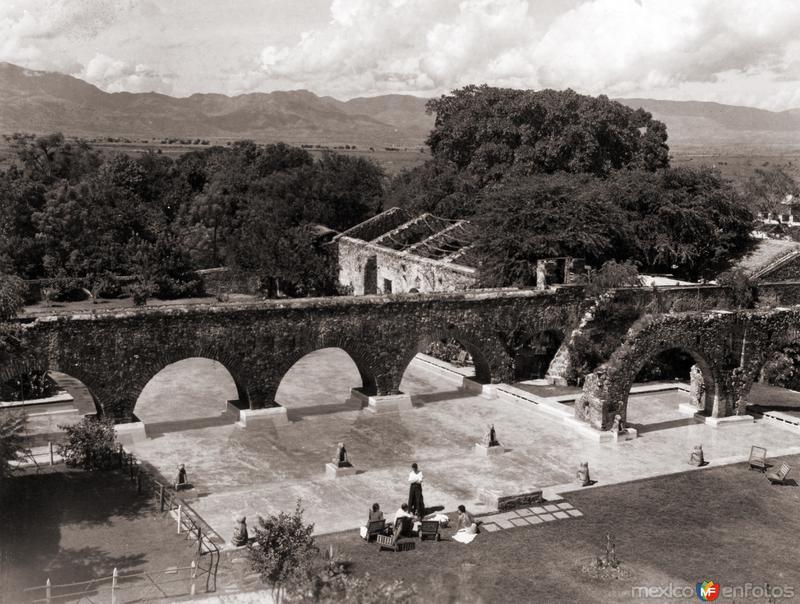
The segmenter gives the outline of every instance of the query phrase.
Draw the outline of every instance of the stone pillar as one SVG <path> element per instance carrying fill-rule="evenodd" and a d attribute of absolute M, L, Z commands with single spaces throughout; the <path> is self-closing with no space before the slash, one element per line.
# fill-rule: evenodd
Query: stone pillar
<path fill-rule="evenodd" d="M 598 369 L 593 373 L 587 374 L 582 393 L 575 403 L 575 417 L 598 430 L 608 430 L 612 424 L 606 417 L 608 413 L 608 393 L 605 384 L 605 376 L 602 369 Z"/>

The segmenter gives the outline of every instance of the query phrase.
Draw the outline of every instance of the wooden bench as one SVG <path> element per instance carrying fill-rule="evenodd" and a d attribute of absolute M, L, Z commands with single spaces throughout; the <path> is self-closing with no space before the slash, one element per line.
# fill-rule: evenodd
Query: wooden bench
<path fill-rule="evenodd" d="M 766 476 L 772 484 L 785 484 L 787 483 L 786 479 L 791 469 L 789 465 L 784 461 L 776 472 L 767 472 Z"/>
<path fill-rule="evenodd" d="M 436 541 L 440 541 L 440 525 L 439 521 L 433 520 L 422 520 L 419 531 L 419 537 L 420 541 L 427 539 L 431 539 Z"/>
<path fill-rule="evenodd" d="M 765 472 L 768 466 L 766 462 L 766 454 L 767 452 L 765 448 L 757 446 L 751 446 L 751 450 L 748 462 L 750 469 L 759 469 L 763 472 Z"/>
<path fill-rule="evenodd" d="M 384 535 L 377 535 L 377 542 L 379 545 L 379 551 L 387 550 L 396 552 L 401 551 L 415 550 L 416 543 L 413 538 L 403 537 L 399 537 Z"/>
<path fill-rule="evenodd" d="M 370 521 L 366 527 L 366 535 L 362 535 L 362 538 L 369 542 L 371 541 L 379 535 L 384 534 L 386 530 L 386 522 L 387 521 L 383 520 Z"/>

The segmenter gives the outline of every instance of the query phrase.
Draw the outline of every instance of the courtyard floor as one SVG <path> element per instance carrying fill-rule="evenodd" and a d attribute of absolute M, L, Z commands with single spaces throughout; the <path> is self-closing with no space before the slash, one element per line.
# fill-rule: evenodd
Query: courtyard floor
<path fill-rule="evenodd" d="M 630 396 L 629 421 L 639 429 L 640 438 L 617 444 L 599 444 L 576 434 L 571 428 L 526 404 L 484 399 L 458 389 L 455 382 L 413 361 L 400 388 L 413 396 L 414 410 L 377 416 L 349 400 L 349 388 L 360 385 L 357 369 L 340 350 L 322 350 L 303 358 L 285 377 L 275 399 L 288 408 L 292 424 L 279 428 L 240 429 L 225 411 L 224 401 L 236 395 L 227 373 L 215 370 L 210 361 L 188 360 L 165 369 L 147 387 L 134 411 L 148 426 L 149 439 L 135 446 L 136 453 L 166 476 L 172 476 L 178 463 L 185 463 L 193 488 L 183 493 L 196 511 L 223 537 L 229 538 L 235 513 L 253 516 L 291 510 L 300 498 L 317 535 L 357 528 L 364 520 L 368 507 L 376 501 L 390 514 L 407 498 L 407 475 L 411 462 L 418 462 L 425 476 L 425 505 L 451 511 L 462 503 L 477 513 L 491 511 L 477 501 L 477 490 L 482 487 L 518 492 L 525 486 L 558 489 L 572 484 L 580 461 L 588 461 L 596 486 L 686 471 L 691 448 L 700 443 L 711 466 L 745 458 L 752 443 L 768 447 L 769 456 L 800 453 L 798 434 L 764 422 L 731 425 L 718 430 L 678 413 L 678 405 L 688 399 L 680 390 Z M 337 443 L 343 441 L 359 474 L 336 480 L 325 479 L 325 465 L 334 455 Z M 481 439 L 492 423 L 507 453 L 493 457 L 480 457 L 473 452 L 474 443 Z"/>

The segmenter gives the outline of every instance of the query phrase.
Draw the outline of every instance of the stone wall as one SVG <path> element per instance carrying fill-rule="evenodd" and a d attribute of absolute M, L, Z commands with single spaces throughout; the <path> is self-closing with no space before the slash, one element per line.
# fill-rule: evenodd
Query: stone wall
<path fill-rule="evenodd" d="M 800 308 L 783 308 L 760 311 L 718 311 L 671 314 L 646 317 L 631 328 L 624 341 L 607 362 L 586 378 L 584 390 L 575 407 L 576 417 L 601 430 L 609 430 L 615 414 L 626 417 L 628 395 L 634 379 L 646 363 L 665 350 L 678 348 L 692 355 L 702 376 L 705 413 L 713 418 L 745 413 L 751 385 L 770 356 L 789 343 L 800 340 Z"/>
<path fill-rule="evenodd" d="M 79 314 L 59 313 L 23 322 L 23 342 L 28 352 L 0 369 L 0 380 L 31 369 L 62 371 L 82 381 L 94 395 L 103 411 L 123 422 L 131 419 L 138 395 L 150 379 L 167 365 L 189 357 L 202 357 L 218 361 L 229 370 L 237 386 L 240 400 L 254 409 L 274 405 L 274 396 L 284 374 L 303 356 L 320 348 L 340 347 L 350 355 L 360 371 L 363 390 L 369 394 L 397 394 L 404 371 L 417 352 L 434 339 L 455 338 L 468 350 L 474 360 L 478 382 L 504 382 L 512 378 L 515 344 L 524 330 L 531 334 L 573 325 L 581 314 L 582 297 L 580 288 L 564 288 L 548 292 L 492 290 L 453 294 L 348 297 L 254 302 L 246 304 L 215 304 L 134 308 L 117 311 L 99 310 Z"/>
<path fill-rule="evenodd" d="M 456 291 L 475 288 L 478 270 L 444 261 L 425 258 L 406 252 L 401 252 L 347 237 L 341 237 L 337 240 L 339 263 L 339 283 L 355 295 L 361 295 L 373 293 L 406 293 L 413 289 L 421 293 L 437 291 Z M 369 283 L 368 268 L 370 261 L 374 266 L 374 281 L 371 288 Z"/>

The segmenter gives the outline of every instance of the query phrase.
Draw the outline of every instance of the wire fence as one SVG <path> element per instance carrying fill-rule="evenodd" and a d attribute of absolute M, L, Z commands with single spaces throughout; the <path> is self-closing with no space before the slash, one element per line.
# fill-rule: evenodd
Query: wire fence
<path fill-rule="evenodd" d="M 193 558 L 188 566 L 166 568 L 161 570 L 122 574 L 115 568 L 112 575 L 74 583 L 52 584 L 49 578 L 44 585 L 27 588 L 24 592 L 32 604 L 36 603 L 127 604 L 212 592 L 216 591 L 216 580 L 220 558 L 219 545 L 225 541 L 171 488 L 149 474 L 133 453 L 127 451 L 120 445 L 117 453 L 118 467 L 134 483 L 139 494 L 154 498 L 158 503 L 160 512 L 169 514 L 176 520 L 176 532 L 195 542 L 197 546 Z"/>

